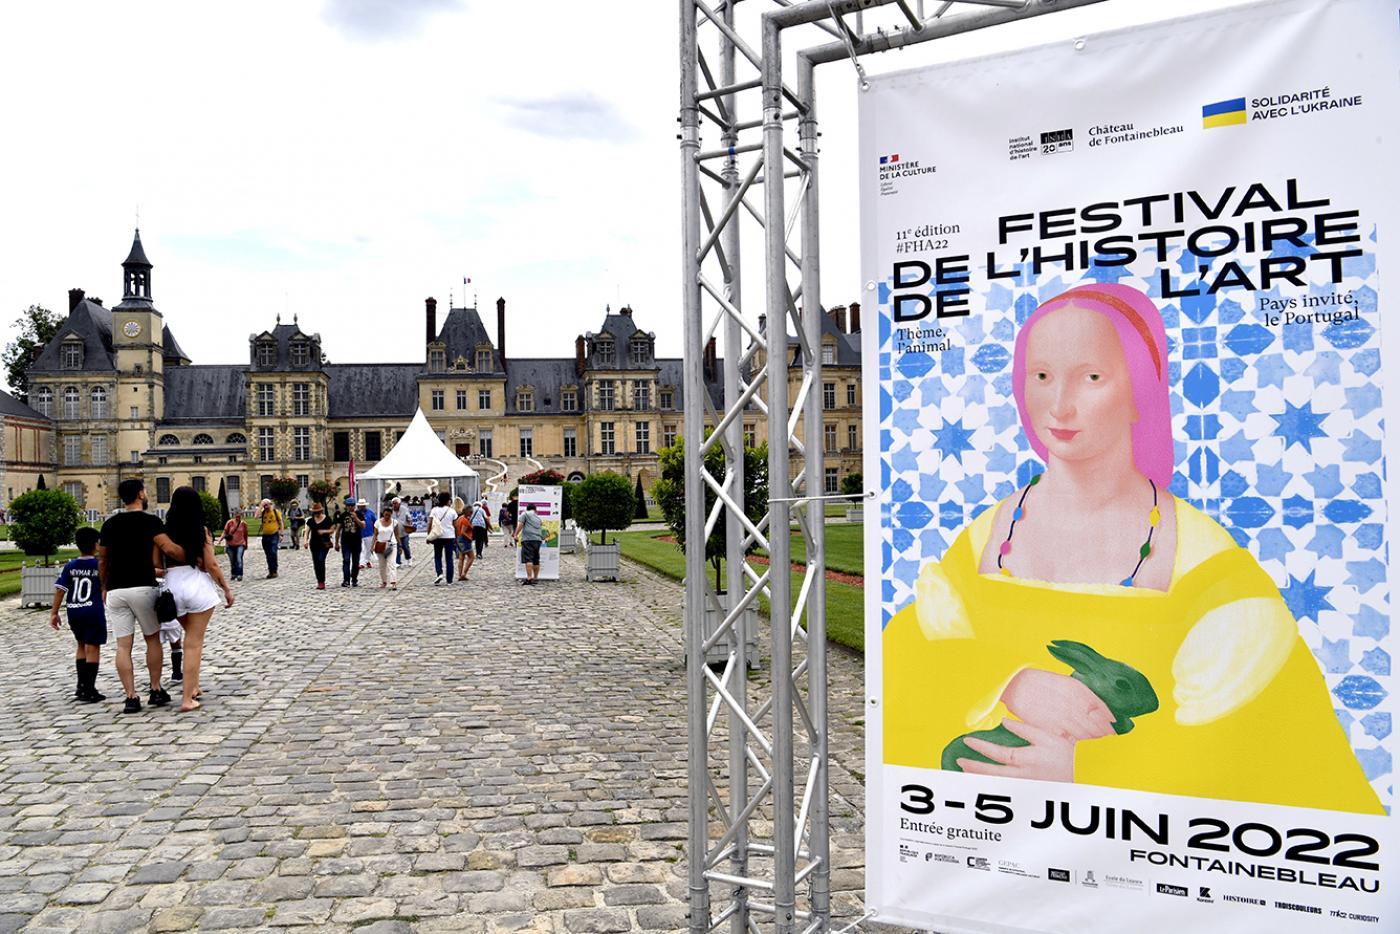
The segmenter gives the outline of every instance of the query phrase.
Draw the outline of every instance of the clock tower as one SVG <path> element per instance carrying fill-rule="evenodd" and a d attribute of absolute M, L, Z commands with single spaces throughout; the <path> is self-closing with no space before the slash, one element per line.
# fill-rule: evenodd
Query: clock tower
<path fill-rule="evenodd" d="M 163 317 L 153 304 L 151 286 L 151 264 L 144 251 L 138 227 L 128 256 L 123 263 L 123 299 L 112 311 L 113 345 L 116 357 L 118 387 L 114 414 L 118 424 L 117 461 L 126 461 L 132 451 L 146 451 L 152 444 L 154 426 L 164 415 L 164 396 Z"/>

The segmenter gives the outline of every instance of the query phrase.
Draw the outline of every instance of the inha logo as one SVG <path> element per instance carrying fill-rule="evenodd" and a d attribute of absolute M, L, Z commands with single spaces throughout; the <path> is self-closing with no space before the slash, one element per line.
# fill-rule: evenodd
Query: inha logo
<path fill-rule="evenodd" d="M 1203 128 L 1207 129 L 1247 123 L 1248 116 L 1245 107 L 1245 99 L 1241 97 L 1209 104 L 1202 107 Z"/>
<path fill-rule="evenodd" d="M 901 156 L 897 154 L 883 155 L 879 157 L 879 165 L 891 165 L 899 162 Z"/>

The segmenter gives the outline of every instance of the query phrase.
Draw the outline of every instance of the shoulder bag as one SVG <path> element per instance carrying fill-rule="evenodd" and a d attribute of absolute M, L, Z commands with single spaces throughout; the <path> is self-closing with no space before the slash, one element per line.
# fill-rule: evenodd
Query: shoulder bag
<path fill-rule="evenodd" d="M 158 621 L 163 623 L 176 620 L 178 616 L 176 602 L 173 594 L 163 580 L 159 583 L 159 592 L 155 601 L 155 610 Z"/>

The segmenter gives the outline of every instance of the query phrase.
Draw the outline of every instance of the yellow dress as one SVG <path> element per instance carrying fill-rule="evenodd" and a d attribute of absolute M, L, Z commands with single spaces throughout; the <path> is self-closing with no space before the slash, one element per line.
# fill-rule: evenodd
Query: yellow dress
<path fill-rule="evenodd" d="M 998 698 L 1012 676 L 1025 667 L 1070 674 L 1045 648 L 1053 639 L 1075 640 L 1137 669 L 1151 681 L 1161 703 L 1157 711 L 1137 717 L 1133 731 L 1076 744 L 1075 782 L 1151 792 L 1375 814 L 1384 813 L 1336 718 L 1322 674 L 1272 580 L 1245 549 L 1240 548 L 1218 524 L 1183 501 L 1176 501 L 1178 547 L 1167 592 L 1106 585 L 1064 585 L 977 573 L 996 510 L 987 510 L 961 533 L 944 557 L 921 570 L 914 604 L 894 615 L 883 635 L 885 763 L 939 769 L 942 749 L 953 739 L 972 730 L 993 728 L 1009 715 Z"/>

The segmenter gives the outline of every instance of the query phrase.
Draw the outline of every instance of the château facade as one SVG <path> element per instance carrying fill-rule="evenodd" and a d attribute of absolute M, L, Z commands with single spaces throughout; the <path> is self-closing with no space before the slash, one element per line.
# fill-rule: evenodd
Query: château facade
<path fill-rule="evenodd" d="M 234 509 L 261 499 L 272 476 L 348 483 L 351 462 L 360 474 L 389 452 L 419 407 L 449 447 L 489 478 L 504 463 L 510 481 L 543 465 L 576 479 L 598 470 L 614 470 L 649 485 L 656 473 L 657 451 L 680 438 L 684 405 L 707 403 L 683 397 L 682 360 L 656 356 L 655 335 L 636 326 L 631 308 L 607 311 L 598 329 L 577 336 L 573 358 L 515 357 L 507 352 L 506 301 L 497 300 L 494 341 L 476 308 L 449 308 L 440 323 L 435 298 L 424 302 L 424 359 L 414 363 L 331 363 L 322 351 L 320 334 L 303 330 L 297 317 L 250 335 L 246 364 L 193 364 L 153 300 L 151 265 L 137 232 L 123 267 L 123 300 L 110 309 L 81 290 L 70 290 L 68 316 L 29 367 L 29 406 L 16 414 L 37 433 L 31 443 L 38 461 L 26 465 L 29 489 L 46 464 L 52 464 L 56 484 L 90 510 L 105 512 L 117 507 L 116 485 L 130 475 L 145 478 L 153 507 L 166 505 L 173 488 L 187 484 L 214 494 L 222 483 Z M 859 305 L 829 311 L 823 332 L 824 488 L 834 493 L 841 477 L 861 469 Z M 711 410 L 721 398 L 721 375 L 712 342 L 704 360 Z M 763 441 L 767 422 L 756 406 L 743 423 L 747 440 Z M 791 340 L 790 392 L 795 393 L 802 374 Z M 24 489 L 8 488 L 6 502 Z"/>

